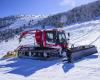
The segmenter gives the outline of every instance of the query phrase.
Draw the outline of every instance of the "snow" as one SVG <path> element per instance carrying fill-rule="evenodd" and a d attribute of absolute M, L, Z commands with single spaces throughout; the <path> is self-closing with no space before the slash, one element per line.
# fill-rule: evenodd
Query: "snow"
<path fill-rule="evenodd" d="M 10 25 L 9 28 L 11 28 L 15 29 L 24 25 L 28 26 L 28 25 L 31 19 L 33 21 L 31 23 L 32 25 L 37 23 L 38 20 L 42 20 L 44 18 L 48 16 L 40 15 L 19 15 L 22 17 L 20 18 L 16 21 L 15 20 L 14 24 Z"/>
<path fill-rule="evenodd" d="M 28 35 L 24 38 L 22 38 L 22 42 L 21 40 L 20 45 L 24 45 L 31 44 L 35 44 L 34 40 L 35 42 L 35 39 L 33 35 Z"/>
<path fill-rule="evenodd" d="M 18 47 L 19 46 L 18 37 L 15 37 L 15 38 L 8 41 L 9 42 L 4 42 L 0 43 L 0 55 L 1 53 L 0 57 L 2 57 L 2 55 L 5 55 L 8 51 L 12 51 Z"/>
<path fill-rule="evenodd" d="M 11 25 L 1 29 L 0 30 L 1 31 L 8 29 L 15 29 L 21 27 L 23 27 L 25 25 L 26 26 L 30 26 L 28 25 L 29 23 L 32 25 L 36 24 L 39 20 L 43 20 L 42 19 L 47 17 L 47 15 L 17 15 L 17 17 L 21 17 L 19 18 L 15 21 L 13 21 L 15 22 L 11 24 Z M 31 21 L 32 22 L 30 22 L 30 21 Z"/>
<path fill-rule="evenodd" d="M 97 20 L 93 21 L 87 22 L 80 24 L 78 24 L 62 28 L 67 31 L 65 32 L 70 32 L 71 35 L 70 40 L 70 44 L 74 44 L 75 46 L 79 45 L 90 44 L 96 45 L 97 49 L 98 49 L 98 53 L 83 58 L 74 63 L 69 63 L 63 62 L 59 59 L 54 60 L 40 61 L 41 60 L 24 59 L 15 58 L 3 59 L 2 58 L 0 60 L 0 80 L 100 80 L 99 78 L 100 76 L 100 25 L 100 20 Z M 1 58 L 6 52 L 9 51 L 16 49 L 19 44 L 18 42 L 18 38 L 16 36 L 14 39 L 7 41 L 9 42 L 4 42 L 0 43 L 0 56 Z"/>

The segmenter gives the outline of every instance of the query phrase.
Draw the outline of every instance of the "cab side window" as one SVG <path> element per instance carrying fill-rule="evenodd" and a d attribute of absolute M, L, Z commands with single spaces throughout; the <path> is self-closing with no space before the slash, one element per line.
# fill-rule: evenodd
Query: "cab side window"
<path fill-rule="evenodd" d="M 47 32 L 47 41 L 50 42 L 54 42 L 54 37 L 53 32 Z"/>

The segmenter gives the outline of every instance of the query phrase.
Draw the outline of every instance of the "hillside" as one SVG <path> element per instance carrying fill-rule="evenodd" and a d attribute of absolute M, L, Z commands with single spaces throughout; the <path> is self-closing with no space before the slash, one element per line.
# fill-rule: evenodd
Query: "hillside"
<path fill-rule="evenodd" d="M 2 18 L 0 18 L 0 42 L 5 41 L 3 40 L 7 41 L 11 38 L 12 38 L 16 35 L 17 35 L 24 30 L 28 28 L 32 28 L 35 23 L 36 25 L 37 21 L 41 20 L 47 16 L 41 15 L 36 15 L 38 16 L 34 15 L 17 15 L 15 16 L 10 16 Z"/>
<path fill-rule="evenodd" d="M 90 3 L 86 4 L 87 5 L 82 5 L 78 7 L 76 7 L 71 10 L 66 12 L 60 13 L 50 16 L 47 17 L 49 18 L 42 19 L 44 20 L 37 22 L 39 23 L 35 25 L 41 25 L 45 26 L 43 25 L 49 26 L 47 25 L 51 26 L 50 25 L 52 26 L 61 27 L 64 25 L 69 25 L 77 23 L 80 23 L 93 20 L 100 19 L 100 0 Z"/>

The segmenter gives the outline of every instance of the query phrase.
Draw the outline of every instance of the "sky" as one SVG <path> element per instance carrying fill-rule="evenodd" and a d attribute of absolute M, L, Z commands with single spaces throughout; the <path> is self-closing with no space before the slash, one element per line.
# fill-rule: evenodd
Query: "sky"
<path fill-rule="evenodd" d="M 18 15 L 22 14 L 31 15 L 29 14 L 36 15 L 48 15 L 64 12 L 70 10 L 75 7 L 78 6 L 89 3 L 97 0 L 0 0 L 0 17 L 3 17 L 11 15 Z"/>

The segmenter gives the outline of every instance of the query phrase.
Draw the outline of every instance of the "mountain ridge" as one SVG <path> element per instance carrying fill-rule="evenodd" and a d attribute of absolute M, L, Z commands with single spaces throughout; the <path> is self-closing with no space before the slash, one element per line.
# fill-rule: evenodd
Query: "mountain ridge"
<path fill-rule="evenodd" d="M 100 1 L 99 0 L 97 1 L 83 5 L 82 5 L 78 7 L 73 8 L 73 9 L 66 12 L 60 13 L 50 16 L 49 16 L 41 21 L 40 21 L 35 25 L 41 25 L 44 26 L 42 25 L 46 26 L 51 25 L 52 26 L 61 27 L 65 25 L 71 25 L 76 23 L 80 23 L 88 21 L 95 20 L 98 18 L 96 17 L 100 17 Z"/>

